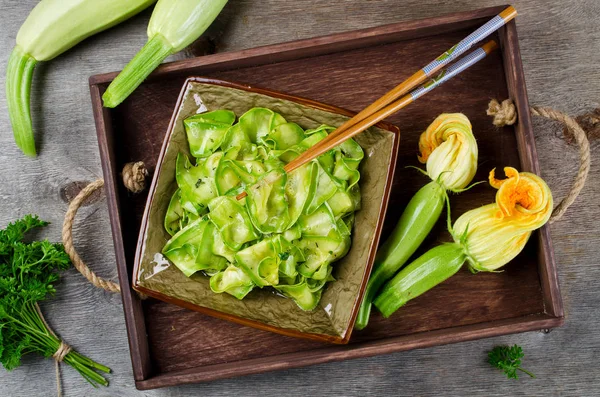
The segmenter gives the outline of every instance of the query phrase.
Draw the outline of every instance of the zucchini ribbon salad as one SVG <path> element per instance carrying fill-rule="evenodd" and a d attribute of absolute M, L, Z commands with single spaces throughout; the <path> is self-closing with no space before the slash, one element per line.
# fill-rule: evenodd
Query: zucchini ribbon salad
<path fill-rule="evenodd" d="M 352 138 L 287 175 L 283 166 L 327 136 L 335 128 L 324 125 L 314 129 L 305 130 L 297 124 L 286 121 L 281 115 L 266 108 L 254 108 L 241 115 L 236 124 L 236 115 L 228 110 L 217 110 L 192 116 L 184 121 L 192 162 L 186 154 L 179 153 L 176 166 L 176 179 L 178 187 L 171 200 L 165 219 L 165 228 L 172 237 L 163 248 L 163 254 L 188 277 L 199 271 L 210 278 L 210 287 L 216 293 L 228 293 L 241 300 L 254 288 L 272 287 L 274 291 L 294 300 L 299 307 L 307 311 L 316 308 L 327 281 L 332 281 L 332 264 L 348 252 L 355 211 L 360 208 L 359 165 L 364 156 L 363 150 Z M 236 196 L 245 190 L 248 196 L 238 201 Z"/>

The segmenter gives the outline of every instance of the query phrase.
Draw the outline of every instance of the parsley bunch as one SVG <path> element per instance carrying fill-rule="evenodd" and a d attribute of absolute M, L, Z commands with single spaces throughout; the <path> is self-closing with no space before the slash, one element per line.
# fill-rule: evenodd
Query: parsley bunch
<path fill-rule="evenodd" d="M 517 370 L 521 371 L 533 378 L 535 378 L 534 374 L 520 367 L 522 358 L 525 357 L 521 347 L 515 344 L 513 347 L 505 346 L 497 346 L 488 353 L 488 362 L 493 366 L 504 371 L 505 375 L 509 378 L 518 379 Z"/>
<path fill-rule="evenodd" d="M 37 216 L 27 215 L 22 219 L 9 224 L 4 230 L 0 230 L 0 361 L 7 371 L 19 366 L 23 355 L 34 352 L 50 357 L 59 349 L 61 342 L 47 326 L 41 317 L 37 303 L 56 292 L 54 285 L 59 279 L 58 271 L 68 269 L 72 263 L 61 244 L 55 244 L 45 241 L 24 242 L 23 238 L 27 232 L 34 228 L 46 226 L 46 222 L 39 220 Z M 74 351 L 70 351 L 64 358 L 63 362 L 73 367 L 89 382 L 94 386 L 99 384 L 107 386 L 108 381 L 96 371 L 109 373 L 110 369 L 87 358 Z"/>

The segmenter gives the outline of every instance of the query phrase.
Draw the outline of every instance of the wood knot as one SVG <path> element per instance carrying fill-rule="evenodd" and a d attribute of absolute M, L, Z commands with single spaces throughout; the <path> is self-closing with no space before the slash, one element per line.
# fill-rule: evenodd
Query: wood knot
<path fill-rule="evenodd" d="M 503 127 L 507 125 L 512 125 L 516 122 L 517 118 L 517 114 L 515 105 L 511 99 L 507 99 L 499 103 L 496 99 L 492 99 L 489 103 L 487 111 L 487 115 L 493 116 L 493 124 L 498 127 Z"/>
<path fill-rule="evenodd" d="M 60 197 L 65 203 L 69 203 L 91 182 L 87 181 L 75 181 L 67 184 L 60 188 Z M 82 206 L 87 206 L 93 204 L 97 202 L 103 197 L 102 191 L 103 190 L 99 189 L 86 198 L 82 204 Z"/>
<path fill-rule="evenodd" d="M 185 51 L 188 57 L 194 57 L 210 55 L 217 53 L 217 44 L 215 39 L 211 37 L 202 36 L 189 46 L 188 46 Z"/>
<path fill-rule="evenodd" d="M 594 140 L 600 138 L 600 107 L 591 112 L 578 116 L 575 119 L 579 125 L 583 128 L 589 140 Z M 572 144 L 575 141 L 573 133 L 569 128 L 565 127 L 563 130 L 565 140 L 568 144 Z"/>
<path fill-rule="evenodd" d="M 222 10 L 218 17 L 214 20 L 206 31 L 202 35 L 202 36 L 195 41 L 184 50 L 184 53 L 189 57 L 195 57 L 209 55 L 218 53 L 222 37 L 228 31 L 227 26 L 233 14 L 233 12 L 226 11 L 232 6 L 226 5 L 224 10 Z"/>
<path fill-rule="evenodd" d="M 146 185 L 146 179 L 148 172 L 143 161 L 139 161 L 137 162 L 132 162 L 125 164 L 122 173 L 123 182 L 126 188 L 133 193 L 140 193 L 145 189 Z"/>

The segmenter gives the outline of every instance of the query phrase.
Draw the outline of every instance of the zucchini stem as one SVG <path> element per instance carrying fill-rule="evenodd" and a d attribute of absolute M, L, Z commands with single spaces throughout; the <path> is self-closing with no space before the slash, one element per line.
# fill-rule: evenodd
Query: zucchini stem
<path fill-rule="evenodd" d="M 6 81 L 6 93 L 9 116 L 11 123 L 16 144 L 27 156 L 36 157 L 36 150 L 30 108 L 30 95 L 34 69 L 38 61 L 30 55 L 24 52 L 19 46 L 15 46 L 10 56 L 7 68 Z"/>
<path fill-rule="evenodd" d="M 105 107 L 112 108 L 116 107 L 126 99 L 148 76 L 153 70 L 161 64 L 163 60 L 169 56 L 172 52 L 173 48 L 162 35 L 157 34 L 150 39 L 125 67 L 121 73 L 114 79 L 107 89 L 103 96 L 103 103 Z"/>

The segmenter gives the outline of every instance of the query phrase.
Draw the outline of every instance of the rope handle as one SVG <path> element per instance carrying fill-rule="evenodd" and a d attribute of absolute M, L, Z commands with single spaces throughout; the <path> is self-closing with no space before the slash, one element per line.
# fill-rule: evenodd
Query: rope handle
<path fill-rule="evenodd" d="M 65 250 L 71 259 L 75 268 L 95 286 L 110 292 L 120 292 L 120 285 L 114 282 L 105 280 L 97 276 L 83 261 L 78 254 L 73 245 L 72 230 L 75 217 L 83 202 L 95 191 L 103 187 L 105 181 L 101 179 L 91 183 L 81 190 L 77 196 L 70 203 L 65 216 L 62 232 L 62 239 Z"/>
<path fill-rule="evenodd" d="M 588 139 L 586 133 L 576 120 L 562 112 L 550 108 L 542 107 L 530 107 L 531 115 L 539 116 L 561 122 L 572 134 L 579 149 L 579 157 L 580 163 L 578 171 L 570 191 L 554 209 L 551 216 L 549 223 L 553 223 L 562 217 L 570 205 L 574 202 L 584 186 L 590 169 L 590 148 Z M 516 107 L 511 99 L 506 99 L 500 103 L 496 100 L 492 99 L 489 104 L 487 114 L 494 117 L 493 124 L 498 127 L 515 124 L 517 118 Z"/>
<path fill-rule="evenodd" d="M 74 247 L 73 242 L 72 231 L 75 217 L 79 209 L 87 198 L 93 193 L 104 186 L 104 180 L 100 179 L 91 183 L 81 190 L 75 198 L 70 203 L 65 216 L 62 232 L 62 239 L 65 250 L 71 259 L 75 268 L 95 286 L 110 292 L 120 292 L 120 288 L 119 284 L 99 277 L 91 270 L 80 257 Z M 145 182 L 148 172 L 143 162 L 139 161 L 125 164 L 122 174 L 123 183 L 128 190 L 133 193 L 139 193 L 145 189 Z M 146 296 L 140 295 L 142 299 Z"/>

